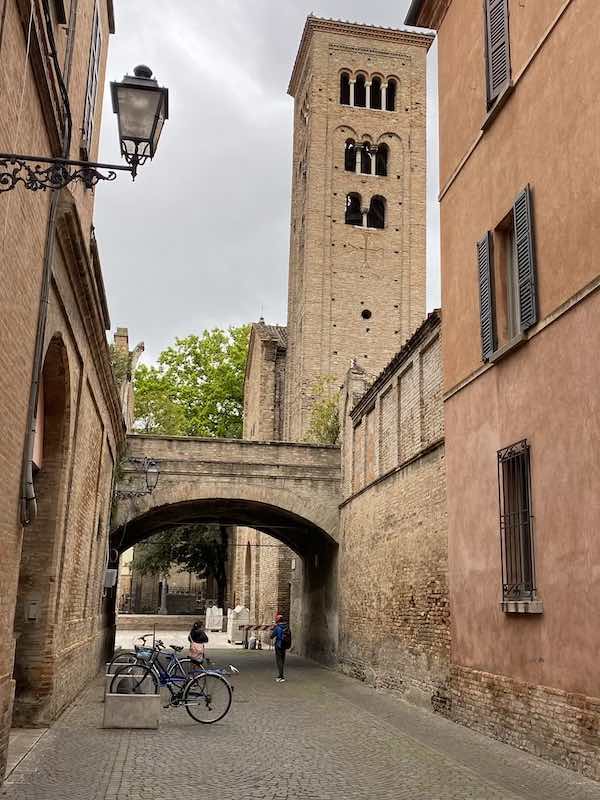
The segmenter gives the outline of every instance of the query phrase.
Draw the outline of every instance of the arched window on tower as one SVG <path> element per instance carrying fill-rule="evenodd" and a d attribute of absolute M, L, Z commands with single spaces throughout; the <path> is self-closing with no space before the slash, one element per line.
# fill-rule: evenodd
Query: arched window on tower
<path fill-rule="evenodd" d="M 349 225 L 355 225 L 362 226 L 361 195 L 357 193 L 349 193 L 346 198 L 346 202 L 345 223 Z"/>
<path fill-rule="evenodd" d="M 372 79 L 371 90 L 371 101 L 370 105 L 372 109 L 381 109 L 382 107 L 381 103 L 382 99 L 382 82 L 379 77 L 375 77 Z"/>
<path fill-rule="evenodd" d="M 369 143 L 365 143 L 362 145 L 361 160 L 361 173 L 370 175 L 372 172 L 372 167 L 371 162 L 373 157 L 370 151 L 370 147 Z"/>
<path fill-rule="evenodd" d="M 349 105 L 350 103 L 350 85 L 349 74 L 346 72 L 342 72 L 340 78 L 340 104 Z"/>
<path fill-rule="evenodd" d="M 345 170 L 348 171 L 355 172 L 356 166 L 356 147 L 354 139 L 348 138 L 345 143 Z"/>
<path fill-rule="evenodd" d="M 364 75 L 359 74 L 356 79 L 355 90 L 354 105 L 358 107 L 366 107 L 366 91 L 365 82 L 366 80 Z"/>
<path fill-rule="evenodd" d="M 392 78 L 388 80 L 387 89 L 386 106 L 386 110 L 391 111 L 395 110 L 397 88 L 397 84 L 396 80 Z"/>
<path fill-rule="evenodd" d="M 380 176 L 387 176 L 387 171 L 389 147 L 384 143 L 378 145 L 377 149 L 376 158 L 376 174 Z"/>
<path fill-rule="evenodd" d="M 379 195 L 376 195 L 372 197 L 367 216 L 367 227 L 372 228 L 383 229 L 385 226 L 385 217 L 386 203 L 385 198 Z"/>

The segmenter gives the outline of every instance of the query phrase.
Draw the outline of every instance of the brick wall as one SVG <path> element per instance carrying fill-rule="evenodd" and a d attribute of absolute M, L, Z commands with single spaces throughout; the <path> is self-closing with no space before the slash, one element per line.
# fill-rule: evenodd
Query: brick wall
<path fill-rule="evenodd" d="M 315 387 L 320 376 L 332 376 L 340 385 L 352 358 L 372 373 L 380 371 L 421 321 L 425 312 L 425 154 L 426 54 L 431 39 L 418 35 L 309 18 L 289 89 L 295 100 L 292 184 L 292 204 L 288 300 L 288 348 L 285 439 L 301 441 L 309 425 Z M 394 112 L 341 105 L 340 101 L 340 73 L 363 71 L 368 75 L 395 76 L 399 83 Z M 356 174 L 345 169 L 345 141 L 349 139 L 389 146 L 388 176 Z M 366 208 L 375 194 L 386 199 L 385 229 L 367 229 L 345 224 L 345 205 L 348 192 L 359 193 Z"/>
<path fill-rule="evenodd" d="M 598 757 L 600 749 L 600 699 L 534 684 L 453 664 L 451 673 L 452 719 L 480 732 L 579 772 L 600 781 L 600 761 Z"/>
<path fill-rule="evenodd" d="M 51 720 L 97 669 L 110 634 L 102 591 L 113 466 L 123 443 L 123 430 L 104 337 L 108 323 L 103 290 L 90 239 L 94 193 L 77 185 L 61 192 L 44 349 L 46 367 L 44 381 L 50 395 L 44 406 L 48 433 L 45 443 L 47 459 L 35 477 L 39 516 L 30 528 L 22 529 L 19 520 L 20 479 L 51 192 L 30 192 L 21 185 L 0 197 L 0 466 L 5 477 L 0 504 L 0 629 L 10 633 L 0 654 L 0 781 L 4 770 L 8 732 L 12 719 L 16 677 L 16 720 L 37 723 Z M 59 155 L 61 110 L 51 98 L 59 96 L 47 54 L 40 1 L 8 0 L 0 52 L 0 94 L 4 104 L 0 120 L 0 151 Z M 72 158 L 78 158 L 95 0 L 80 0 L 67 79 L 73 120 Z M 112 25 L 107 2 L 99 2 L 102 43 L 94 136 L 89 157 L 96 158 L 109 31 Z M 66 29 L 56 24 L 54 28 L 61 63 L 68 61 Z M 27 58 L 26 35 L 32 10 L 31 51 Z M 37 668 L 35 693 L 32 679 Z"/>
<path fill-rule="evenodd" d="M 438 313 L 431 315 L 345 418 L 345 425 L 353 430 L 352 438 L 343 435 L 343 451 L 344 469 L 352 468 L 352 493 L 347 493 L 341 509 L 341 538 L 339 560 L 339 663 L 342 670 L 372 684 L 397 690 L 414 700 L 430 704 L 438 710 L 447 710 L 450 644 L 447 574 L 447 537 L 446 490 L 441 391 L 440 319 Z M 365 378 L 358 373 L 353 380 Z M 350 485 L 345 475 L 344 486 Z"/>

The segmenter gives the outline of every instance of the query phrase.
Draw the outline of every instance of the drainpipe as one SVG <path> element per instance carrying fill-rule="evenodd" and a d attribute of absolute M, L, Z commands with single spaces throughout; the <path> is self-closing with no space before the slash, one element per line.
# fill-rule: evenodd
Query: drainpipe
<path fill-rule="evenodd" d="M 23 526 L 29 526 L 37 515 L 37 503 L 33 481 L 33 453 L 36 429 L 36 417 L 39 388 L 42 375 L 44 339 L 46 327 L 51 277 L 55 243 L 56 221 L 60 194 L 58 190 L 53 190 L 46 235 L 41 286 L 33 364 L 27 415 L 26 434 L 21 480 L 20 521 Z M 71 143 L 72 121 L 67 87 L 72 63 L 77 5 L 77 0 L 71 3 L 65 62 L 66 81 L 63 75 L 57 53 L 48 1 L 43 0 L 43 8 L 50 50 L 49 59 L 53 61 L 61 92 L 65 115 L 65 127 L 63 136 L 62 157 L 68 158 Z"/>

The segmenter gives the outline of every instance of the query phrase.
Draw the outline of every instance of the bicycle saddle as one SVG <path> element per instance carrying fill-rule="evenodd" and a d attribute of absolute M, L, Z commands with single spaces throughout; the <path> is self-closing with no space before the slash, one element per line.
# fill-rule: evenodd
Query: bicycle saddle
<path fill-rule="evenodd" d="M 173 644 L 169 646 L 176 652 L 180 652 L 183 651 L 184 647 L 182 646 L 178 646 Z"/>

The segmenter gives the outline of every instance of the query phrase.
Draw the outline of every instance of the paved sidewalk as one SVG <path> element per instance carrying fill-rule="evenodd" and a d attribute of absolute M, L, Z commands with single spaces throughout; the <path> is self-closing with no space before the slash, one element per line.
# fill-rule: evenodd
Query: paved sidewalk
<path fill-rule="evenodd" d="M 267 652 L 225 650 L 210 655 L 240 667 L 231 713 L 221 722 L 211 726 L 198 725 L 181 709 L 164 710 L 159 731 L 102 731 L 102 695 L 99 681 L 84 694 L 41 739 L 0 790 L 1 800 L 153 800 L 175 797 L 179 800 L 472 800 L 600 800 L 600 785 L 476 734 L 338 674 L 298 659 L 290 659 L 288 682 L 279 685 L 273 682 L 273 657 Z"/>

